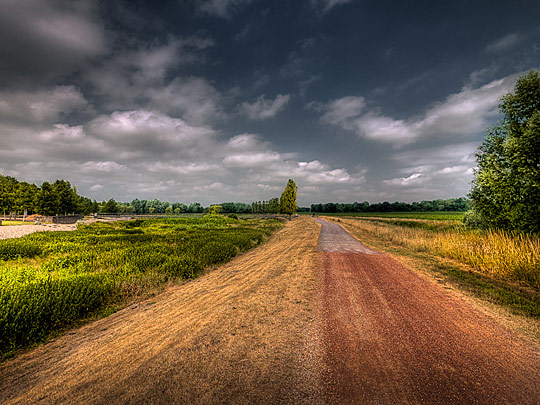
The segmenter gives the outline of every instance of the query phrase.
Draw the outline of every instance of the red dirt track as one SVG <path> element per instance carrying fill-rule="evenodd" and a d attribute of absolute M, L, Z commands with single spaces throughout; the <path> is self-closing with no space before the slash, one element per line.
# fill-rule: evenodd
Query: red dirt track
<path fill-rule="evenodd" d="M 391 404 L 398 403 L 463 404 L 540 404 L 540 350 L 532 344 L 517 337 L 436 284 L 420 277 L 386 255 L 380 254 L 340 253 L 335 242 L 330 252 L 325 246 L 329 238 L 320 238 L 319 247 L 322 252 L 319 286 L 319 318 L 323 350 L 323 362 L 326 366 L 324 381 L 327 403 Z M 337 225 L 318 220 L 322 225 L 321 236 L 328 230 L 335 234 Z M 351 252 L 350 240 L 344 248 Z"/>

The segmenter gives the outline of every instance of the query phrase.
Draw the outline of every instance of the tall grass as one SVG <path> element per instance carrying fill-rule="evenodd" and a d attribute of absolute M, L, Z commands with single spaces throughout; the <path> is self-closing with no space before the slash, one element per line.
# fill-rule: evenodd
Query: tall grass
<path fill-rule="evenodd" d="M 258 244 L 280 225 L 275 221 L 240 221 L 219 216 L 210 216 L 203 218 L 157 219 L 85 225 L 73 232 L 58 232 L 36 233 L 14 240 L 0 240 L 0 355 L 8 353 L 18 348 L 41 341 L 54 332 L 71 325 L 78 320 L 123 300 L 132 295 L 141 293 L 149 286 L 155 286 L 168 280 L 194 278 L 207 267 L 227 261 L 236 255 Z"/>
<path fill-rule="evenodd" d="M 435 235 L 430 242 L 440 255 L 461 261 L 488 275 L 520 282 L 526 285 L 540 289 L 540 239 L 526 234 L 518 234 L 501 231 L 488 231 L 480 233 L 470 232 L 447 232 Z"/>
<path fill-rule="evenodd" d="M 499 231 L 471 231 L 450 223 L 446 225 L 426 220 L 422 226 L 412 226 L 406 220 L 402 223 L 391 219 L 385 220 L 380 219 L 360 218 L 352 220 L 340 218 L 342 222 L 349 224 L 355 230 L 369 233 L 379 239 L 394 245 L 403 246 L 419 252 L 428 252 L 443 257 L 454 259 L 471 266 L 478 271 L 486 275 L 522 284 L 540 290 L 540 237 Z"/>

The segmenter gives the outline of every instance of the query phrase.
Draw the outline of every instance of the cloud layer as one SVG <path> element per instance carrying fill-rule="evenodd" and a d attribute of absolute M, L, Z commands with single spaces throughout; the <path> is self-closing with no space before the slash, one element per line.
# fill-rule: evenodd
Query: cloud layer
<path fill-rule="evenodd" d="M 540 66 L 540 31 L 533 12 L 524 13 L 513 7 L 513 16 L 496 4 L 490 6 L 492 14 L 506 17 L 504 26 L 485 22 L 485 6 L 473 4 L 443 14 L 439 4 L 388 8 L 377 3 L 346 0 L 316 0 L 286 3 L 249 0 L 216 0 L 168 2 L 166 8 L 149 1 L 114 2 L 39 0 L 3 0 L 0 20 L 0 173 L 35 183 L 63 178 L 75 183 L 82 194 L 97 199 L 155 198 L 208 204 L 228 200 L 249 202 L 278 196 L 290 177 L 298 182 L 300 205 L 328 201 L 414 200 L 464 196 L 469 189 L 475 152 L 487 127 L 499 119 L 497 105 L 501 95 L 511 90 L 519 73 Z"/>
<path fill-rule="evenodd" d="M 465 87 L 458 93 L 449 95 L 445 101 L 437 103 L 424 111 L 420 116 L 407 119 L 396 119 L 382 114 L 376 109 L 367 109 L 365 98 L 356 96 L 349 96 L 334 100 L 317 108 L 325 112 L 320 118 L 321 122 L 339 126 L 343 129 L 355 132 L 358 136 L 374 141 L 387 143 L 396 146 L 401 146 L 428 138 L 432 140 L 451 137 L 453 139 L 463 138 L 482 131 L 492 119 L 498 115 L 498 106 L 501 96 L 509 92 L 512 88 L 518 75 L 511 75 L 502 79 L 496 80 L 477 88 Z"/>

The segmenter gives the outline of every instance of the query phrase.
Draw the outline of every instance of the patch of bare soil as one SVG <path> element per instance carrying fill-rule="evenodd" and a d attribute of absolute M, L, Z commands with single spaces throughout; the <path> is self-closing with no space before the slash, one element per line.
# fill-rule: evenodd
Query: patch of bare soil
<path fill-rule="evenodd" d="M 8 404 L 51 403 L 164 403 L 316 403 L 321 394 L 318 389 L 317 338 L 311 335 L 314 314 L 311 310 L 315 292 L 315 278 L 318 253 L 316 249 L 319 225 L 308 218 L 299 218 L 289 222 L 263 245 L 238 257 L 192 282 L 173 287 L 160 295 L 69 333 L 47 344 L 0 364 L 0 402 Z"/>
<path fill-rule="evenodd" d="M 14 225 L 0 226 L 0 239 L 17 238 L 21 237 L 28 234 L 36 232 L 49 231 L 71 231 L 76 229 L 76 225 L 67 225 L 45 224 L 40 225 Z"/>
<path fill-rule="evenodd" d="M 463 404 L 504 404 L 509 403 L 538 404 L 540 397 L 540 348 L 505 329 L 461 299 L 413 272 L 385 254 L 340 253 L 336 250 L 340 242 L 336 239 L 333 251 L 322 251 L 318 297 L 318 318 L 322 344 L 326 403 L 388 404 L 405 403 Z M 350 252 L 350 240 L 343 248 Z"/>

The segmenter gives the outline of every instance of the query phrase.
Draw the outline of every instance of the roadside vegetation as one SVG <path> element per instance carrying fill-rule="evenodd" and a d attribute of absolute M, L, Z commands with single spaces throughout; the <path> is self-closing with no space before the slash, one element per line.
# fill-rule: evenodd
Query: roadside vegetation
<path fill-rule="evenodd" d="M 540 75 L 538 71 L 531 70 L 528 74 L 521 77 L 517 80 L 514 91 L 503 96 L 499 108 L 504 117 L 498 125 L 489 129 L 485 138 L 476 155 L 478 165 L 470 195 L 472 202 L 472 209 L 464 219 L 470 227 L 505 229 L 540 234 Z"/>
<path fill-rule="evenodd" d="M 464 212 L 460 211 L 434 211 L 432 212 L 365 212 L 343 213 L 317 213 L 317 215 L 339 216 L 354 217 L 382 218 L 405 219 L 410 219 L 414 220 L 419 219 L 437 221 L 461 221 L 464 216 Z M 452 225 L 461 225 L 454 222 Z"/>
<path fill-rule="evenodd" d="M 460 220 L 445 220 L 405 219 L 389 214 L 387 218 L 379 217 L 340 216 L 332 218 L 339 222 L 360 239 L 377 249 L 400 255 L 421 259 L 430 270 L 443 275 L 446 281 L 454 282 L 484 298 L 511 308 L 521 313 L 540 318 L 540 236 L 499 230 L 473 230 L 466 228 Z"/>
<path fill-rule="evenodd" d="M 109 313 L 137 297 L 145 296 L 156 290 L 166 282 L 194 278 L 210 266 L 222 263 L 260 243 L 282 224 L 277 220 L 242 220 L 216 215 L 208 215 L 202 218 L 156 219 L 80 225 L 77 231 L 35 233 L 19 239 L 0 240 L 0 356 L 8 355 L 19 348 L 40 342 L 83 319 Z"/>

